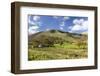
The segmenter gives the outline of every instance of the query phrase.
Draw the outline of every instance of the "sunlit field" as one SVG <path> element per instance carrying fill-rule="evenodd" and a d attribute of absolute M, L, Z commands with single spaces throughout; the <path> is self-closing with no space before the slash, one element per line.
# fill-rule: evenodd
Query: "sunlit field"
<path fill-rule="evenodd" d="M 86 48 L 84 49 L 78 47 L 73 45 L 73 47 L 72 45 L 70 46 L 69 44 L 69 46 L 65 45 L 67 46 L 57 47 L 51 48 L 53 47 L 39 48 L 29 49 L 29 60 L 45 60 L 58 59 L 74 59 L 87 58 L 87 49 Z M 71 47 L 71 46 L 72 46 L 72 49 Z"/>

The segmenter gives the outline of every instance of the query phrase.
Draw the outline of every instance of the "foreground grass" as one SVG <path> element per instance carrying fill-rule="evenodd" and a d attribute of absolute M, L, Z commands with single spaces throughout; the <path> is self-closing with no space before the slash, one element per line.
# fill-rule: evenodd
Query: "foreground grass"
<path fill-rule="evenodd" d="M 87 50 L 88 49 L 78 49 L 80 48 L 68 49 L 67 47 L 67 49 L 63 47 L 62 48 L 60 47 L 47 47 L 43 48 L 36 48 L 30 49 L 29 47 L 28 51 L 29 49 L 28 54 L 28 60 L 46 60 L 59 59 L 76 59 L 87 58 L 87 53 L 88 55 Z"/>

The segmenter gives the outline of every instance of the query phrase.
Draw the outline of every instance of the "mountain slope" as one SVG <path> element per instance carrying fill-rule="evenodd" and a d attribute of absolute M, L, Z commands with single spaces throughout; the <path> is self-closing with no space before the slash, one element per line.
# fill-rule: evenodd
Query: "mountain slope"
<path fill-rule="evenodd" d="M 51 31 L 40 32 L 29 36 L 28 38 L 29 42 L 35 39 L 39 39 L 38 38 L 40 39 L 44 37 L 44 36 L 51 37 L 60 38 L 65 41 L 72 42 L 80 41 L 83 40 L 87 40 L 87 35 L 79 34 L 66 32 L 61 31 L 57 30 L 49 30 Z"/>
<path fill-rule="evenodd" d="M 49 30 L 51 31 L 40 32 L 29 36 L 28 47 L 28 60 L 44 60 L 59 59 L 75 59 L 86 58 L 88 57 L 87 44 L 87 35 L 73 33 L 65 32 L 57 30 Z"/>

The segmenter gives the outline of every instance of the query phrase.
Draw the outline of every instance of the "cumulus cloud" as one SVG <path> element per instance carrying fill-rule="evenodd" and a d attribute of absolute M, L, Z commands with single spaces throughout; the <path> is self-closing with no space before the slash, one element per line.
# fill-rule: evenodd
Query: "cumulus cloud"
<path fill-rule="evenodd" d="M 74 24 L 71 28 L 70 32 L 77 32 L 84 31 L 88 30 L 88 21 L 83 19 L 75 19 L 74 21 L 73 19 L 73 24 Z"/>
<path fill-rule="evenodd" d="M 39 27 L 40 26 L 41 26 L 40 16 L 29 16 L 28 21 L 29 25 L 27 26 L 29 26 L 28 31 L 29 35 L 34 34 L 40 31 L 38 31 Z M 31 26 L 30 27 L 30 25 L 31 25 Z"/>
<path fill-rule="evenodd" d="M 82 25 L 80 24 L 84 23 L 84 19 L 75 19 L 74 21 L 73 19 L 73 24 L 75 24 Z"/>
<path fill-rule="evenodd" d="M 64 27 L 65 25 L 65 20 L 68 20 L 70 18 L 66 16 L 65 17 L 64 15 L 63 20 L 60 24 L 60 26 Z"/>
<path fill-rule="evenodd" d="M 32 30 L 35 30 L 39 28 L 38 26 L 34 26 L 30 27 Z"/>
<path fill-rule="evenodd" d="M 28 23 L 32 25 L 36 25 L 34 24 L 36 23 L 31 20 L 31 16 L 29 16 L 28 19 Z"/>
<path fill-rule="evenodd" d="M 83 28 L 79 25 L 74 25 L 71 30 L 72 31 L 78 31 L 82 29 Z"/>
<path fill-rule="evenodd" d="M 65 28 L 61 27 L 59 28 L 62 30 Z"/>
<path fill-rule="evenodd" d="M 29 35 L 30 35 L 40 32 L 36 30 L 32 31 L 29 30 Z"/>
<path fill-rule="evenodd" d="M 29 16 L 28 21 L 29 24 L 34 25 L 41 25 L 40 18 L 40 16 Z"/>
<path fill-rule="evenodd" d="M 29 35 L 34 34 L 38 32 L 39 32 L 38 29 L 40 27 L 36 26 L 33 26 L 29 27 L 28 31 Z"/>
<path fill-rule="evenodd" d="M 33 20 L 36 21 L 40 20 L 40 16 L 33 16 Z"/>
<path fill-rule="evenodd" d="M 65 21 L 61 22 L 60 26 L 65 26 L 65 22 L 63 22 Z"/>

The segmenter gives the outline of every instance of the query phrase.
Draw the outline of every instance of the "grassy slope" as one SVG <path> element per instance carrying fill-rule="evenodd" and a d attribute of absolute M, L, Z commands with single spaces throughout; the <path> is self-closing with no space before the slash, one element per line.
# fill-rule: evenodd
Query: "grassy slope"
<path fill-rule="evenodd" d="M 55 47 L 51 47 L 39 48 L 29 48 L 28 55 L 29 56 L 28 59 L 31 60 L 44 60 L 59 59 L 73 59 L 86 58 L 87 56 L 87 48 L 83 49 L 84 48 L 77 46 L 79 45 L 68 43 L 65 42 L 62 46 L 58 44 L 55 44 Z M 57 37 L 59 37 L 65 40 L 70 42 L 74 42 L 74 43 L 79 41 L 80 40 L 81 42 L 81 39 L 85 40 L 86 42 L 87 36 L 83 35 L 82 36 L 78 36 L 73 34 L 67 33 L 62 33 L 58 31 L 54 33 L 52 33 L 48 31 L 49 32 L 43 32 L 36 35 L 31 36 L 30 41 L 35 38 L 37 38 L 42 35 L 46 35 L 47 36 L 48 35 L 54 37 L 52 36 Z"/>
<path fill-rule="evenodd" d="M 86 58 L 87 56 L 87 51 L 84 49 L 73 49 L 75 50 L 71 49 L 61 48 L 55 48 L 57 49 L 53 48 L 49 47 L 51 48 L 36 48 L 33 50 L 34 49 L 29 49 L 29 60 L 47 60 L 51 59 L 49 60 L 54 59 L 75 59 Z"/>

